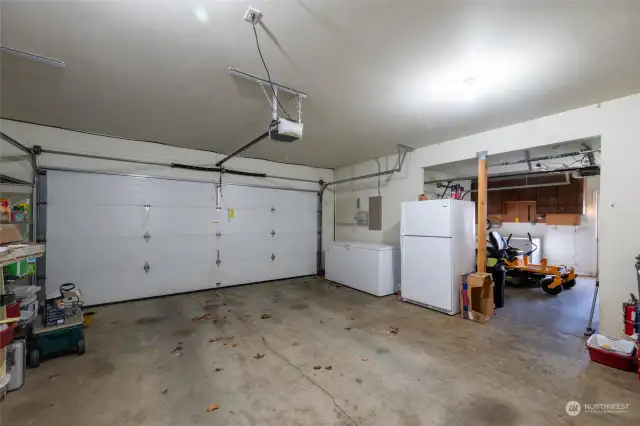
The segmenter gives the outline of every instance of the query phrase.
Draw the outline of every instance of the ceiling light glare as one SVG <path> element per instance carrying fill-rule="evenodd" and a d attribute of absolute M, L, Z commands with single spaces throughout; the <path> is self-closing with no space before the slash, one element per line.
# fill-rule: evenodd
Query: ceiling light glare
<path fill-rule="evenodd" d="M 421 83 L 420 97 L 430 103 L 465 104 L 497 98 L 518 89 L 537 68 L 532 68 L 529 53 L 524 53 L 507 49 L 503 50 L 492 47 L 473 49 L 466 53 L 454 55 L 451 60 L 443 60 L 440 67 L 430 63 L 428 70 L 420 75 Z"/>
<path fill-rule="evenodd" d="M 193 8 L 193 12 L 195 16 L 199 21 L 204 23 L 208 21 L 209 20 L 209 16 L 207 10 L 202 6 L 196 6 Z"/>

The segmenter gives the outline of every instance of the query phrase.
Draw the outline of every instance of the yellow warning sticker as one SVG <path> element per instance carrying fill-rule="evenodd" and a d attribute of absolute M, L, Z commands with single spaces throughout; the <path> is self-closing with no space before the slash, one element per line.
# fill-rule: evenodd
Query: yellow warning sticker
<path fill-rule="evenodd" d="M 230 208 L 229 211 L 229 218 L 232 219 L 235 217 L 235 212 L 234 208 Z"/>

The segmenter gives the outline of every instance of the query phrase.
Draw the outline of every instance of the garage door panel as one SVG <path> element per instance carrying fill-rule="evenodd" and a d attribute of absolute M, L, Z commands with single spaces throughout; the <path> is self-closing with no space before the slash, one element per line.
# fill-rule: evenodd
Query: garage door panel
<path fill-rule="evenodd" d="M 84 304 L 88 306 L 99 304 L 110 303 L 146 297 L 146 291 L 138 285 L 138 271 L 114 268 L 99 270 L 77 269 L 71 267 L 59 268 L 47 261 L 47 297 L 57 297 L 59 293 L 59 284 L 70 282 L 75 284 L 82 291 Z"/>
<path fill-rule="evenodd" d="M 272 251 L 272 241 L 273 237 L 269 234 L 255 234 L 251 235 L 239 234 L 223 234 L 220 238 L 219 246 L 220 248 L 220 256 L 222 261 L 231 260 L 245 260 L 265 258 L 271 255 Z"/>
<path fill-rule="evenodd" d="M 282 215 L 278 214 L 273 217 L 273 226 L 276 231 L 295 232 L 302 232 L 317 229 L 317 219 L 315 210 L 311 211 L 298 210 L 286 215 Z"/>
<path fill-rule="evenodd" d="M 138 206 L 77 206 L 72 203 L 61 205 L 57 203 L 50 203 L 47 207 L 47 222 L 54 226 L 47 226 L 47 238 L 65 237 L 70 236 L 95 237 L 99 238 L 104 236 L 119 237 L 143 236 L 144 207 Z"/>
<path fill-rule="evenodd" d="M 140 284 L 150 292 L 152 296 L 159 296 L 184 292 L 215 288 L 218 277 L 215 270 L 215 264 L 208 264 L 203 262 L 189 261 L 179 265 L 167 264 L 151 264 L 148 272 L 140 274 Z"/>
<path fill-rule="evenodd" d="M 142 259 L 143 239 L 127 237 L 121 238 L 92 238 L 52 238 L 47 240 L 47 262 L 56 265 L 65 265 L 69 269 L 99 270 L 110 269 L 128 269 L 130 264 L 139 264 Z"/>
<path fill-rule="evenodd" d="M 166 264 L 171 265 L 175 265 L 182 268 L 185 263 L 190 264 L 211 264 L 215 262 L 218 246 L 218 242 L 216 236 L 206 235 L 189 235 L 185 236 L 152 236 L 147 243 L 144 243 L 143 250 L 143 256 L 146 262 L 153 266 Z"/>
<path fill-rule="evenodd" d="M 259 210 L 255 209 L 238 209 L 234 208 L 234 217 L 223 222 L 223 228 L 225 233 L 237 233 L 241 234 L 262 233 L 270 233 L 273 228 L 273 224 L 271 216 L 271 212 L 266 209 Z"/>
<path fill-rule="evenodd" d="M 218 221 L 213 209 L 200 207 L 152 207 L 149 210 L 149 217 L 144 224 L 146 230 L 153 236 L 160 235 L 167 236 L 190 235 L 215 235 L 216 231 L 219 226 Z"/>
<path fill-rule="evenodd" d="M 315 253 L 317 249 L 316 236 L 318 235 L 314 232 L 298 233 L 289 233 L 277 232 L 274 238 L 272 247 L 275 253 L 297 252 L 309 250 Z"/>
<path fill-rule="evenodd" d="M 75 282 L 85 294 L 86 304 L 107 303 L 211 288 L 257 282 L 315 273 L 317 235 L 316 194 L 230 185 L 223 185 L 222 210 L 216 210 L 212 184 L 136 177 L 67 172 L 52 172 L 47 174 L 47 285 L 58 287 L 65 282 Z M 151 236 L 148 242 L 143 238 L 146 232 Z M 217 265 L 218 252 L 221 263 Z M 147 272 L 142 267 L 149 265 Z"/>
<path fill-rule="evenodd" d="M 77 206 L 114 205 L 144 205 L 149 179 L 125 176 L 82 173 L 84 174 L 56 171 L 47 171 L 47 191 L 48 201 L 63 204 L 72 203 Z"/>
<path fill-rule="evenodd" d="M 148 191 L 145 195 L 145 199 L 150 206 L 179 207 L 185 206 L 215 208 L 215 188 L 213 183 L 195 182 L 172 180 L 149 179 Z"/>
<path fill-rule="evenodd" d="M 274 203 L 275 190 L 263 188 L 257 188 L 245 186 L 227 185 L 223 185 L 223 194 L 222 199 L 223 207 L 227 209 L 232 207 L 238 209 L 253 209 L 257 208 L 270 210 Z"/>
<path fill-rule="evenodd" d="M 316 274 L 316 263 L 315 256 L 311 256 L 307 253 L 289 253 L 280 256 L 276 255 L 274 262 L 270 266 L 270 280 L 281 279 L 298 276 L 311 275 Z"/>
<path fill-rule="evenodd" d="M 271 279 L 269 273 L 272 261 L 269 259 L 253 259 L 249 264 L 246 259 L 237 260 L 224 261 L 220 268 L 221 274 L 221 287 L 227 286 L 259 282 Z"/>

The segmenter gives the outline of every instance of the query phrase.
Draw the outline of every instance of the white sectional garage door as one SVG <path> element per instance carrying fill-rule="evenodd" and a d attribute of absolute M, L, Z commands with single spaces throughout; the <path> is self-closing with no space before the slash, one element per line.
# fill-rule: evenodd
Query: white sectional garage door
<path fill-rule="evenodd" d="M 216 211 L 213 184 L 163 179 L 49 170 L 46 179 L 47 192 L 46 221 L 47 249 L 46 261 L 47 293 L 53 293 L 62 283 L 73 282 L 82 290 L 86 305 L 107 303 L 233 285 L 315 274 L 317 239 L 317 197 L 316 193 L 229 185 L 223 185 L 222 211 Z"/>

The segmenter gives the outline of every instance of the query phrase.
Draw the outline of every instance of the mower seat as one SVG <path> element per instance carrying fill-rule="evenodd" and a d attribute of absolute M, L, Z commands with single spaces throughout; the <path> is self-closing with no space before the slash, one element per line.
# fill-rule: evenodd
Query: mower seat
<path fill-rule="evenodd" d="M 501 235 L 501 234 L 496 231 L 492 231 L 489 235 L 490 240 L 493 250 L 497 252 L 503 250 L 507 247 L 506 242 L 502 236 Z"/>
<path fill-rule="evenodd" d="M 523 251 L 515 248 L 508 245 L 506 241 L 499 232 L 493 231 L 489 233 L 489 238 L 491 243 L 492 255 L 499 258 L 504 257 L 511 261 L 517 257 L 524 255 Z"/>

